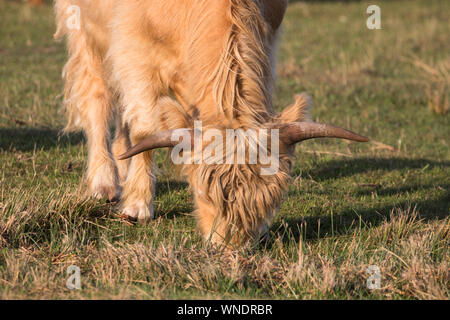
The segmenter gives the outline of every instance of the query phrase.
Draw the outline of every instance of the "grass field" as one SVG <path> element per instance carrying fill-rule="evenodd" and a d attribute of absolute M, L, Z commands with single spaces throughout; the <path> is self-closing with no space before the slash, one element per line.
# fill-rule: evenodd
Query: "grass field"
<path fill-rule="evenodd" d="M 217 252 L 203 243 L 195 226 L 192 197 L 187 185 L 175 177 L 162 152 L 157 157 L 159 169 L 156 202 L 156 219 L 147 226 L 127 224 L 114 215 L 115 206 L 83 197 L 82 179 L 86 160 L 85 140 L 81 134 L 58 135 L 66 120 L 60 111 L 62 86 L 60 75 L 66 56 L 63 43 L 53 43 L 54 22 L 51 5 L 32 9 L 20 3 L 0 1 L 0 299 L 99 299 L 248 298 L 307 299 L 448 299 L 450 295 L 449 246 L 450 123 L 448 111 L 450 78 L 450 1 L 375 1 L 381 8 L 382 30 L 366 29 L 368 2 L 291 2 L 285 22 L 278 60 L 278 78 L 275 102 L 280 109 L 290 103 L 294 94 L 305 90 L 314 98 L 313 119 L 349 128 L 372 139 L 370 143 L 359 144 L 328 140 L 306 142 L 297 147 L 292 183 L 271 229 L 269 242 L 253 249 L 230 253 Z M 81 268 L 81 290 L 68 291 L 66 268 L 74 264 Z M 372 264 L 380 269 L 381 289 L 370 290 L 365 283 L 371 274 L 365 272 Z"/>

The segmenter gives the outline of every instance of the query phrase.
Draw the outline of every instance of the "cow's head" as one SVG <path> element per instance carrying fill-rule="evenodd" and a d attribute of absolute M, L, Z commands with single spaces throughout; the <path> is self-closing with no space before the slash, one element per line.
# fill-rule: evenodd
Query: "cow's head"
<path fill-rule="evenodd" d="M 199 228 L 205 237 L 217 243 L 226 242 L 237 244 L 256 238 L 271 221 L 274 212 L 280 204 L 282 196 L 288 185 L 293 150 L 296 143 L 312 138 L 331 137 L 361 142 L 366 142 L 368 139 L 350 131 L 329 125 L 312 122 L 309 116 L 309 96 L 299 95 L 294 103 L 270 121 L 255 127 L 225 127 L 219 122 L 215 125 L 210 124 L 198 127 L 163 131 L 148 137 L 119 158 L 123 159 L 131 157 L 139 153 L 157 148 L 172 147 L 172 159 L 184 165 L 184 171 L 195 195 Z"/>

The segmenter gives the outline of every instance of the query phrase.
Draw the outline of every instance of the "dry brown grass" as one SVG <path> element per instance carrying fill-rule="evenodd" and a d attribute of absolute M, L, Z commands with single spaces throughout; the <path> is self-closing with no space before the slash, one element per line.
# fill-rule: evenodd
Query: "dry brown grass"
<path fill-rule="evenodd" d="M 101 225 L 102 215 L 97 219 L 82 213 L 89 205 L 83 200 L 68 194 L 55 194 L 46 201 L 31 199 L 22 202 L 22 208 L 12 207 L 12 203 L 4 203 L 0 210 L 1 224 L 0 238 L 3 248 L 17 246 L 17 251 L 0 250 L 0 260 L 3 266 L 0 270 L 0 299 L 31 298 L 87 298 L 91 297 L 113 299 L 129 298 L 146 299 L 163 299 L 176 297 L 182 291 L 187 290 L 193 293 L 191 297 L 224 298 L 235 298 L 250 288 L 258 290 L 262 296 L 311 299 L 338 297 L 351 298 L 363 297 L 371 291 L 366 286 L 368 265 L 377 265 L 381 271 L 381 289 L 370 292 L 373 297 L 395 298 L 400 296 L 421 299 L 447 299 L 449 292 L 449 220 L 429 222 L 420 219 L 416 209 L 392 210 L 390 218 L 376 227 L 362 227 L 354 230 L 352 234 L 335 237 L 326 237 L 318 240 L 301 237 L 298 242 L 293 238 L 279 235 L 261 248 L 249 248 L 241 251 L 225 252 L 194 241 L 195 232 L 179 232 L 175 227 L 168 233 L 159 225 L 163 222 L 159 219 L 152 228 L 153 234 L 134 241 L 116 242 L 113 228 L 121 228 L 121 223 L 107 227 Z M 66 270 L 71 265 L 81 266 L 82 274 L 82 290 L 73 292 L 65 288 Z M 55 243 L 42 241 L 35 233 L 44 231 L 58 233 Z M 48 215 L 42 215 L 42 205 L 47 208 Z M 91 207 L 91 211 L 103 209 Z M 96 232 L 100 232 L 97 237 L 92 237 Z"/>

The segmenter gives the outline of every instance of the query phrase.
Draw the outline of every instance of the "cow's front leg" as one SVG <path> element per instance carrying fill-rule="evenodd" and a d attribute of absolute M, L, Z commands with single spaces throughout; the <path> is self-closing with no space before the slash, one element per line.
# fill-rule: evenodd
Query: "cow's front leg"
<path fill-rule="evenodd" d="M 86 176 L 89 194 L 97 198 L 106 198 L 110 200 L 117 200 L 120 195 L 120 189 L 117 179 L 117 171 L 110 150 L 110 135 L 109 126 L 113 116 L 111 98 L 111 94 L 103 77 L 104 72 L 101 58 L 93 54 L 90 48 L 86 45 L 87 41 L 84 37 L 84 33 L 76 32 L 70 34 L 68 38 L 70 57 L 65 67 L 65 103 L 69 117 L 69 122 L 65 130 L 83 129 L 87 137 L 88 153 L 88 162 Z"/>
<path fill-rule="evenodd" d="M 119 200 L 120 194 L 120 187 L 117 178 L 117 171 L 109 149 L 109 139 L 108 128 L 101 125 L 94 124 L 94 118 L 86 131 L 88 146 L 88 158 L 87 181 L 90 195 L 91 195 L 99 199 L 105 198 L 114 202 Z"/>
<path fill-rule="evenodd" d="M 153 201 L 155 188 L 155 178 L 152 172 L 152 161 L 153 151 L 148 151 L 135 156 L 131 160 L 126 179 L 123 186 L 123 190 L 121 208 L 121 213 L 131 219 L 142 223 L 146 223 L 154 217 Z M 148 124 L 137 120 L 130 123 L 130 140 L 133 145 L 137 144 L 150 133 Z M 118 160 L 122 162 L 127 160 Z"/>

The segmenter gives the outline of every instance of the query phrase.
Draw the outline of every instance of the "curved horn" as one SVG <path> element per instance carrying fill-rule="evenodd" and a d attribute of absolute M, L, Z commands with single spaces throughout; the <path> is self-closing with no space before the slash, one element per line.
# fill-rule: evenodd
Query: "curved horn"
<path fill-rule="evenodd" d="M 359 142 L 366 142 L 370 140 L 366 137 L 362 136 L 348 130 L 330 125 L 326 124 L 311 122 L 293 122 L 288 124 L 281 126 L 280 129 L 280 136 L 283 141 L 288 144 L 294 144 L 306 140 L 316 138 L 325 138 L 325 137 L 346 139 Z"/>
<path fill-rule="evenodd" d="M 175 130 L 169 130 L 163 131 L 147 137 L 123 154 L 118 157 L 119 160 L 127 159 L 136 155 L 140 153 L 158 148 L 173 147 L 181 141 L 172 140 L 172 136 L 174 132 L 178 130 L 190 133 L 191 139 L 193 138 L 192 129 L 177 129 Z M 180 138 L 184 136 L 183 134 L 180 134 Z"/>

